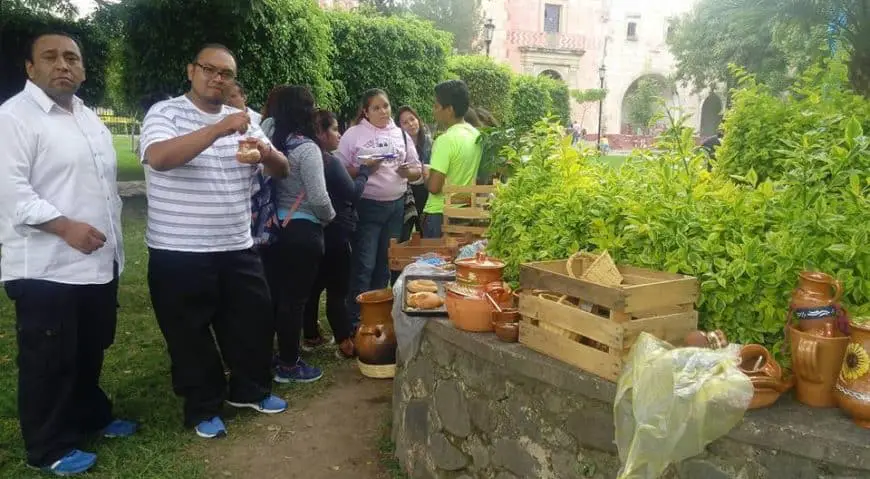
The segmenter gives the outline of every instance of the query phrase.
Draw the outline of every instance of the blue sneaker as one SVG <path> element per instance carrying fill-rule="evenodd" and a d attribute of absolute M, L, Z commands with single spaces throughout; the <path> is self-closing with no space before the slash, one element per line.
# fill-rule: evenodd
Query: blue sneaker
<path fill-rule="evenodd" d="M 238 408 L 251 408 L 261 413 L 270 414 L 275 414 L 283 412 L 287 409 L 288 403 L 284 400 L 274 395 L 269 395 L 264 399 L 257 403 L 243 403 L 227 401 L 228 405 Z"/>
<path fill-rule="evenodd" d="M 131 421 L 118 419 L 114 419 L 102 432 L 104 438 L 124 438 L 132 436 L 138 429 L 138 423 Z"/>
<path fill-rule="evenodd" d="M 58 476 L 70 476 L 84 473 L 93 467 L 97 458 L 96 454 L 85 452 L 75 448 L 66 455 L 49 466 L 39 468 L 43 471 Z"/>
<path fill-rule="evenodd" d="M 278 364 L 275 369 L 274 381 L 280 383 L 312 383 L 322 378 L 323 374 L 321 369 L 309 365 L 299 358 L 293 367 L 285 364 Z"/>
<path fill-rule="evenodd" d="M 200 422 L 195 428 L 196 434 L 200 437 L 209 439 L 214 438 L 223 437 L 227 435 L 226 428 L 220 417 L 213 417 L 212 419 Z"/>

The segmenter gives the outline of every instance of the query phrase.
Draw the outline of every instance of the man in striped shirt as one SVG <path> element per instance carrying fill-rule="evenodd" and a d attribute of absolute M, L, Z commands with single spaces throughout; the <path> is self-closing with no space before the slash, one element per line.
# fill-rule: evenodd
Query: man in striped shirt
<path fill-rule="evenodd" d="M 148 214 L 146 241 L 149 248 L 148 282 L 155 314 L 166 341 L 172 364 L 172 379 L 175 392 L 184 398 L 184 423 L 202 437 L 211 438 L 227 434 L 220 416 L 223 400 L 236 407 L 248 407 L 267 414 L 285 411 L 287 402 L 271 394 L 271 372 L 273 317 L 269 293 L 259 256 L 253 251 L 250 227 L 250 190 L 253 177 L 260 167 L 273 176 L 287 176 L 289 163 L 244 111 L 224 105 L 226 87 L 236 79 L 236 60 L 231 51 L 222 45 L 212 44 L 203 47 L 186 69 L 192 88 L 185 95 L 155 104 L 144 118 L 140 143 L 147 184 Z M 236 161 L 241 139 L 255 139 L 262 164 L 247 164 Z M 221 356 L 231 372 L 228 392 Z"/>

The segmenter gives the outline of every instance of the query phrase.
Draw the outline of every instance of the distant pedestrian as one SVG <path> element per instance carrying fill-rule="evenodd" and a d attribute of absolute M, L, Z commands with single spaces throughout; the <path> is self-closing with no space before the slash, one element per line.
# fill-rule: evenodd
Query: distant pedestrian
<path fill-rule="evenodd" d="M 250 117 L 251 121 L 254 125 L 260 126 L 262 118 L 261 114 L 252 109 L 247 105 L 248 99 L 246 90 L 239 80 L 236 80 L 227 86 L 226 99 L 226 104 L 241 111 L 247 111 Z"/>

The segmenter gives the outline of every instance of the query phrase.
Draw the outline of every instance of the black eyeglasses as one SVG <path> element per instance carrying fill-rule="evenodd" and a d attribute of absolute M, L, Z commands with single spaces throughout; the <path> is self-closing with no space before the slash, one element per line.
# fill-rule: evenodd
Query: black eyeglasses
<path fill-rule="evenodd" d="M 212 78 L 218 75 L 224 79 L 229 81 L 233 81 L 236 77 L 236 73 L 231 70 L 220 70 L 214 67 L 208 65 L 204 65 L 199 63 L 193 63 L 197 66 L 203 70 L 207 77 Z"/>

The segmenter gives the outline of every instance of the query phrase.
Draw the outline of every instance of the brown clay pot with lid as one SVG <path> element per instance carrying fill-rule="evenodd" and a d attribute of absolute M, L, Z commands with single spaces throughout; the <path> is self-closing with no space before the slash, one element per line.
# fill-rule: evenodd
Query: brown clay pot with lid
<path fill-rule="evenodd" d="M 792 356 L 792 366 L 796 383 L 796 399 L 800 402 L 809 406 L 818 407 L 833 407 L 837 405 L 834 393 L 834 387 L 837 381 L 850 338 L 846 336 L 834 337 L 827 337 L 808 332 L 801 331 L 794 325 L 788 325 L 786 333 L 790 344 L 790 349 Z"/>
<path fill-rule="evenodd" d="M 857 425 L 866 428 L 870 428 L 870 325 L 851 323 L 851 335 L 841 367 L 835 388 L 835 396 L 839 407 L 849 414 Z"/>
<path fill-rule="evenodd" d="M 842 295 L 842 287 L 840 282 L 830 275 L 820 272 L 813 272 L 805 271 L 800 273 L 797 287 L 793 292 L 789 308 L 789 324 L 794 316 L 797 320 L 797 329 L 804 332 L 812 332 L 819 335 L 829 337 L 837 335 L 837 321 L 840 316 L 840 309 L 838 303 Z"/>
<path fill-rule="evenodd" d="M 504 261 L 489 257 L 483 252 L 478 252 L 474 258 L 467 258 L 455 261 L 456 269 L 456 278 L 457 282 L 469 285 L 484 286 L 494 282 L 501 282 L 505 265 Z"/>
<path fill-rule="evenodd" d="M 358 361 L 363 374 L 369 375 L 364 366 L 395 366 L 396 359 L 397 342 L 392 318 L 393 296 L 391 289 L 382 289 L 362 293 L 356 299 L 360 306 L 360 314 L 361 322 L 355 337 L 355 345 L 358 355 Z"/>

